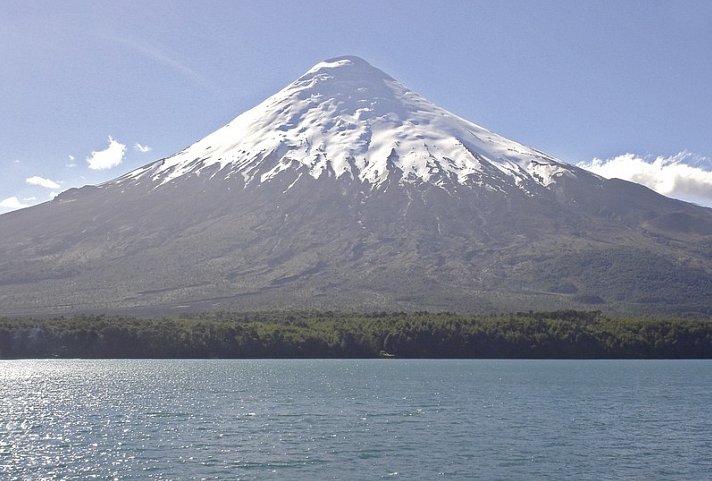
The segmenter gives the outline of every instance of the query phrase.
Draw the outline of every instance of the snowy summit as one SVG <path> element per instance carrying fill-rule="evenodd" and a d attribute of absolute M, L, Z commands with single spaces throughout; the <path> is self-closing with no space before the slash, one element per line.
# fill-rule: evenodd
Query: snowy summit
<path fill-rule="evenodd" d="M 576 175 L 570 166 L 542 153 L 502 137 L 442 109 L 358 57 L 346 56 L 320 62 L 291 84 L 223 127 L 175 155 L 135 170 L 112 182 L 133 183 L 148 180 L 161 185 L 188 175 L 198 175 L 204 172 L 216 179 L 228 179 L 240 175 L 246 186 L 264 184 L 287 170 L 295 168 L 317 179 L 323 176 L 359 180 L 376 188 L 394 174 L 400 183 L 429 183 L 446 188 L 453 183 L 464 185 L 479 185 L 496 191 L 503 180 L 528 192 L 533 185 L 548 186 L 560 175 Z"/>

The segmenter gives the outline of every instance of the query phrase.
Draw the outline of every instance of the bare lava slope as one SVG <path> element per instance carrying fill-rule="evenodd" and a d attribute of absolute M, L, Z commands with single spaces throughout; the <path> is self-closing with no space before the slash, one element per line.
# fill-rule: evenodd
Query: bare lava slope
<path fill-rule="evenodd" d="M 319 63 L 283 90 L 186 149 L 101 185 L 69 190 L 48 203 L 0 216 L 0 315 L 122 311 L 167 312 L 177 309 L 261 309 L 284 308 L 377 309 L 424 309 L 478 311 L 589 307 L 655 312 L 711 312 L 712 301 L 712 210 L 666 198 L 638 185 L 618 180 L 607 180 L 502 137 L 439 108 L 359 58 L 343 57 Z"/>

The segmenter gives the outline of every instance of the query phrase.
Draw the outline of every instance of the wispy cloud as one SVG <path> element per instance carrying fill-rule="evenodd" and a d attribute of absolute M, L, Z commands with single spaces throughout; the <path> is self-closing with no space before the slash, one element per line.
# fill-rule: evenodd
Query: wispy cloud
<path fill-rule="evenodd" d="M 595 158 L 588 162 L 580 162 L 578 166 L 607 178 L 617 178 L 642 184 L 663 195 L 701 204 L 712 207 L 712 159 L 685 151 L 671 156 L 644 156 L 628 153 L 605 159 Z"/>
<path fill-rule="evenodd" d="M 38 176 L 33 176 L 26 179 L 26 184 L 38 186 L 50 189 L 59 189 L 60 185 L 56 182 L 51 180 L 52 179 L 45 178 Z"/>
<path fill-rule="evenodd" d="M 68 155 L 68 158 L 69 162 L 65 165 L 68 167 L 73 168 L 77 166 L 77 165 L 75 161 L 75 157 L 72 155 Z"/>
<path fill-rule="evenodd" d="M 196 84 L 213 93 L 219 95 L 220 91 L 208 77 L 204 76 L 197 71 L 191 68 L 178 58 L 178 54 L 172 54 L 144 40 L 140 40 L 117 37 L 104 34 L 103 38 L 122 44 L 143 55 L 168 67 Z"/>
<path fill-rule="evenodd" d="M 134 146 L 135 150 L 136 150 L 142 153 L 146 153 L 152 150 L 152 148 L 151 147 L 147 145 L 143 145 L 137 142 Z"/>
<path fill-rule="evenodd" d="M 6 212 L 13 210 L 29 207 L 29 204 L 26 204 L 21 201 L 15 196 L 13 196 L 0 201 L 0 208 Z"/>
<path fill-rule="evenodd" d="M 109 135 L 109 144 L 106 149 L 99 151 L 93 151 L 86 160 L 90 169 L 97 170 L 103 170 L 110 169 L 121 164 L 123 162 L 126 149 L 126 145 L 118 142 Z"/>

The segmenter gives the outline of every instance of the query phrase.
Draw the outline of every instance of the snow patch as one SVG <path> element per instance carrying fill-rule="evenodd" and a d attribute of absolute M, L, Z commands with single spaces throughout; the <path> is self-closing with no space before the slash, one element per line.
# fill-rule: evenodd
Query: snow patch
<path fill-rule="evenodd" d="M 532 183 L 547 187 L 562 175 L 574 175 L 566 164 L 535 150 L 504 138 L 438 107 L 381 71 L 355 57 L 342 57 L 319 63 L 290 85 L 221 128 L 173 156 L 136 170 L 120 178 L 116 182 L 131 182 L 147 176 L 158 185 L 189 175 L 198 175 L 206 168 L 217 166 L 225 179 L 236 173 L 242 175 L 246 186 L 268 182 L 287 170 L 303 167 L 315 180 L 325 175 L 359 180 L 378 188 L 393 171 L 401 171 L 400 182 L 443 184 L 449 182 L 472 185 L 498 172 L 521 189 Z"/>

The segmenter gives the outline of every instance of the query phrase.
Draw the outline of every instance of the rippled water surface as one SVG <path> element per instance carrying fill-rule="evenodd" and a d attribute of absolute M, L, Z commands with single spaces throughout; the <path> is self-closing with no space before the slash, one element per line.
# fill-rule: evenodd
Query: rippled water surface
<path fill-rule="evenodd" d="M 570 479 L 587 480 L 704 480 L 712 477 L 712 361 L 522 361 L 288 360 L 108 360 L 45 360 L 41 361 L 0 361 L 0 480 L 50 479 L 279 480 L 453 479 L 514 480 Z"/>

